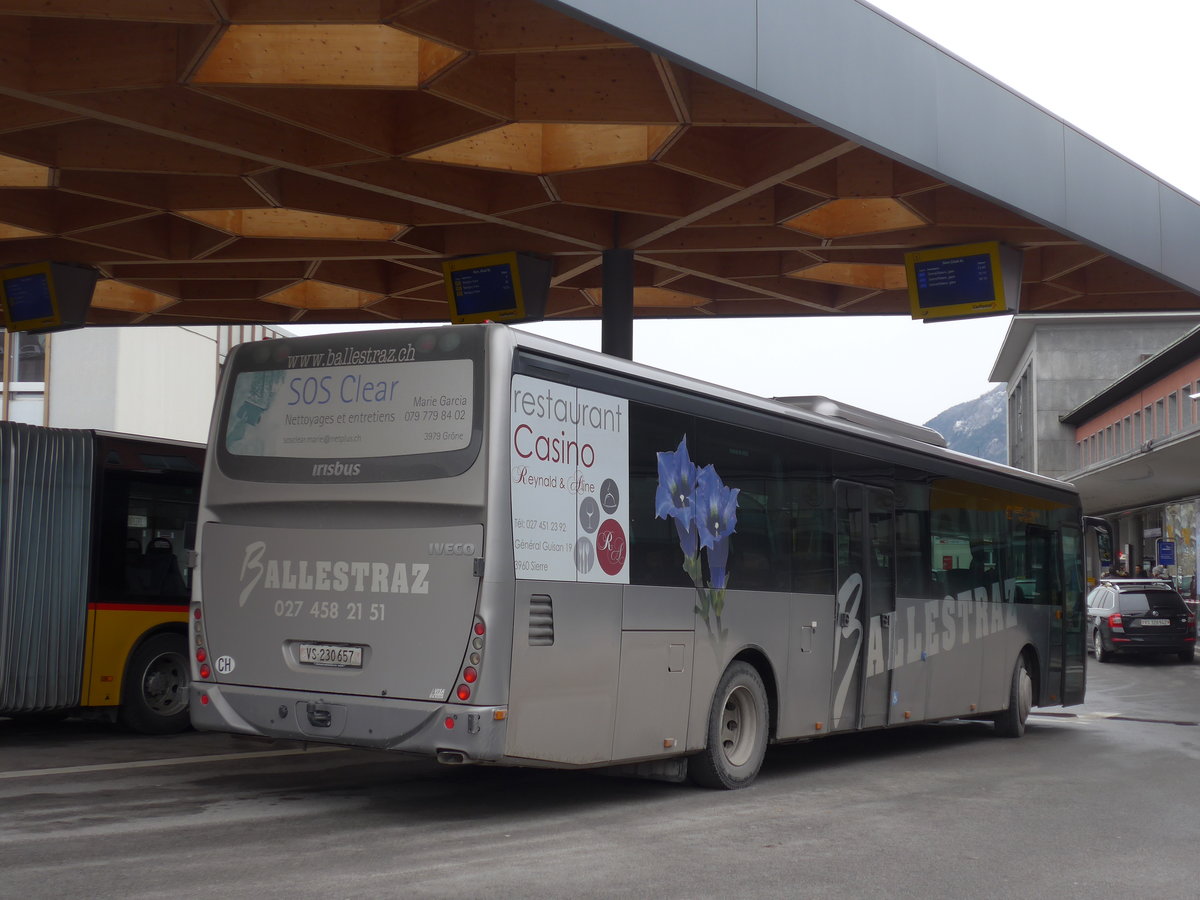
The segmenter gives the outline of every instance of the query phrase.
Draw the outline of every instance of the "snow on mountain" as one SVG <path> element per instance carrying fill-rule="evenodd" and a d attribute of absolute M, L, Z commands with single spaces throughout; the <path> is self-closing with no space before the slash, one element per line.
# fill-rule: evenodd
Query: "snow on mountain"
<path fill-rule="evenodd" d="M 1007 463 L 1006 414 L 1006 387 L 1002 384 L 976 399 L 955 405 L 923 424 L 940 432 L 946 439 L 950 449 L 995 462 Z"/>

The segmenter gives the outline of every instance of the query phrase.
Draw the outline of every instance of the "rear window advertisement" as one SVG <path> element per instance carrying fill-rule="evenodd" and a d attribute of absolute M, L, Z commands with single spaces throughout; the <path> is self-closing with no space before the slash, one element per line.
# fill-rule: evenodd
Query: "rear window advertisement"
<path fill-rule="evenodd" d="M 510 455 L 514 552 L 517 577 L 538 580 L 628 583 L 629 496 L 628 400 L 520 375 L 512 379 Z"/>
<path fill-rule="evenodd" d="M 468 446 L 472 438 L 473 401 L 472 392 L 473 363 L 467 359 L 360 365 L 345 365 L 316 368 L 241 372 L 232 389 L 225 441 L 227 451 L 238 456 L 278 458 L 363 458 L 410 455 L 459 450 Z"/>

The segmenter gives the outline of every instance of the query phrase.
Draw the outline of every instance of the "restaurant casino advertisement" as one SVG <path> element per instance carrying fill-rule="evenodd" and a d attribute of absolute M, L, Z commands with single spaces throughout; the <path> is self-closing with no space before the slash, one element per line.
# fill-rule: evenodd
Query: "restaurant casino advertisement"
<path fill-rule="evenodd" d="M 511 414 L 511 476 L 514 550 L 517 578 L 543 580 L 628 583 L 628 404 L 627 400 L 516 374 L 512 381 Z"/>

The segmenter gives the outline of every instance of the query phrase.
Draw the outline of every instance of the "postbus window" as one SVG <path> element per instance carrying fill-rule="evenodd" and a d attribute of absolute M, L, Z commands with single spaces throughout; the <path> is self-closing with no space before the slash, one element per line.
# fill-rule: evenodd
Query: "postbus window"
<path fill-rule="evenodd" d="M 199 488 L 197 479 L 175 481 L 163 479 L 149 480 L 112 471 L 105 480 L 100 511 L 102 524 L 97 567 L 98 586 L 102 597 L 108 602 L 139 602 L 186 599 L 190 591 L 191 570 L 187 568 L 187 551 L 194 548 L 196 535 L 196 512 Z"/>

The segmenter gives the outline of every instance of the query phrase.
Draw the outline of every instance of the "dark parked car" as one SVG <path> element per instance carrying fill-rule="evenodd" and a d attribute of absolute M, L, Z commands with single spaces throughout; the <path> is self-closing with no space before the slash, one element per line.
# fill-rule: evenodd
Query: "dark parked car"
<path fill-rule="evenodd" d="M 1097 662 L 1108 662 L 1115 653 L 1133 652 L 1146 653 L 1176 653 L 1181 661 L 1188 662 L 1194 659 L 1196 635 L 1196 615 L 1188 609 L 1178 591 L 1166 580 L 1111 579 L 1102 581 L 1087 597 L 1088 626 L 1091 646 Z"/>

